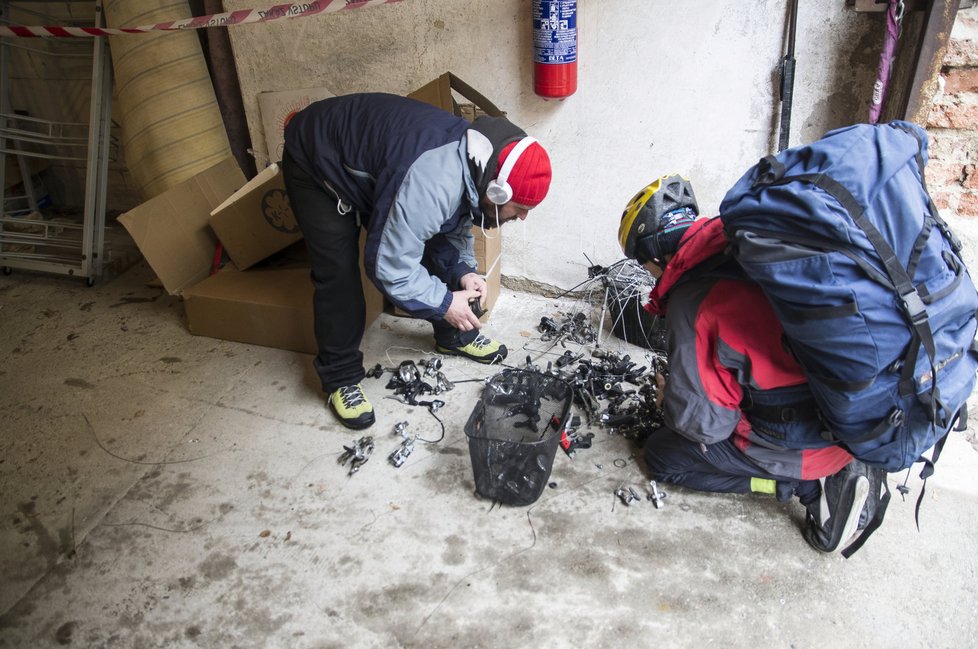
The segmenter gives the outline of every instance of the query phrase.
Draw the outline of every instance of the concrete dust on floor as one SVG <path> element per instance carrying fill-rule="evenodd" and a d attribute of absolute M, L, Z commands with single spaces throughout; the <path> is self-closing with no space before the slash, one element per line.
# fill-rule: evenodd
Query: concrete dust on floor
<path fill-rule="evenodd" d="M 326 409 L 309 356 L 189 335 L 179 301 L 145 285 L 153 276 L 142 264 L 92 289 L 67 279 L 17 273 L 0 279 L 0 404 L 3 414 L 0 469 L 4 524 L 0 529 L 0 647 L 507 647 L 866 646 L 973 646 L 978 633 L 976 454 L 961 433 L 953 433 L 927 489 L 916 532 L 913 506 L 922 486 L 913 471 L 906 501 L 895 495 L 883 527 L 853 559 L 814 553 L 801 538 L 802 507 L 768 498 L 703 494 L 661 484 L 668 495 L 661 510 L 645 499 L 626 506 L 613 493 L 624 484 L 644 496 L 649 481 L 632 442 L 593 425 L 594 444 L 571 459 L 558 450 L 548 488 L 530 507 L 501 507 L 476 495 L 464 425 L 479 397 L 483 380 L 498 371 L 457 358 L 445 358 L 443 372 L 455 384 L 436 413 L 396 401 L 385 376 L 365 379 L 364 387 L 377 412 L 377 425 L 360 433 L 341 428 Z M 485 331 L 508 344 L 511 364 L 544 363 L 564 351 L 559 346 L 546 356 L 535 325 L 567 304 L 505 289 Z M 431 357 L 430 325 L 382 315 L 364 341 L 366 368 Z M 345 445 L 372 434 L 376 449 L 353 476 L 338 461 Z M 402 441 L 394 426 L 403 421 L 421 438 L 441 437 L 445 438 L 419 444 L 399 469 L 386 460 Z M 606 344 L 641 359 L 644 351 L 610 338 Z M 906 478 L 890 475 L 891 489 Z"/>

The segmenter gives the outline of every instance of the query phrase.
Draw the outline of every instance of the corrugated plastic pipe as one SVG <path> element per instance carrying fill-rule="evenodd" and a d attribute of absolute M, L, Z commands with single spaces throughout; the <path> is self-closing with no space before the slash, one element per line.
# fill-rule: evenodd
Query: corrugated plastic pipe
<path fill-rule="evenodd" d="M 231 154 L 227 135 L 197 34 L 194 30 L 112 36 L 109 41 L 116 87 L 126 164 L 144 198 L 148 199 L 210 167 Z M 108 27 L 136 26 L 192 17 L 187 0 L 107 0 L 104 5 Z"/>

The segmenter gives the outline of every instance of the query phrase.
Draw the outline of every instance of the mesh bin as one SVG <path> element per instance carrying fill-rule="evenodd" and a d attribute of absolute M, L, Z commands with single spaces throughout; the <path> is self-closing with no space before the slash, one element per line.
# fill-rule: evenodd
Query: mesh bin
<path fill-rule="evenodd" d="M 614 273 L 609 273 L 607 286 L 608 290 L 606 300 L 612 323 L 612 332 L 619 338 L 631 344 L 657 351 L 665 351 L 665 318 L 654 316 L 644 309 L 643 305 L 656 281 L 648 271 L 632 259 L 618 265 Z"/>
<path fill-rule="evenodd" d="M 477 493 L 508 505 L 530 505 L 539 498 L 549 479 L 562 428 L 568 417 L 572 399 L 572 390 L 568 384 L 556 378 L 527 370 L 506 370 L 490 379 L 465 426 Z"/>
<path fill-rule="evenodd" d="M 655 351 L 666 352 L 666 344 L 665 319 L 651 314 L 645 310 L 642 298 L 634 295 L 626 298 L 614 300 L 609 299 L 609 310 L 612 320 L 612 331 L 614 335 L 628 343 Z"/>

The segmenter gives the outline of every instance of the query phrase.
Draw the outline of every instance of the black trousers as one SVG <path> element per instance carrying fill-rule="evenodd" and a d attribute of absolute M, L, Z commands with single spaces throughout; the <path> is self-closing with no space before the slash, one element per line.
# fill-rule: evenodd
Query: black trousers
<path fill-rule="evenodd" d="M 292 209 L 304 238 L 309 255 L 314 293 L 314 325 L 318 351 L 313 363 L 321 381 L 324 392 L 331 393 L 340 387 L 356 384 L 364 379 L 363 355 L 360 348 L 365 328 L 366 310 L 359 268 L 359 243 L 360 227 L 355 209 L 341 214 L 337 198 L 324 184 L 301 169 L 286 151 L 283 156 L 282 170 Z M 466 345 L 476 337 L 477 331 L 461 332 L 443 320 L 431 320 L 437 344 L 449 346 Z M 449 286 L 449 290 L 458 290 L 457 286 Z"/>
<path fill-rule="evenodd" d="M 726 493 L 751 493 L 751 478 L 769 479 L 776 481 L 776 498 L 783 503 L 796 494 L 804 505 L 821 495 L 821 487 L 817 480 L 800 480 L 770 473 L 750 461 L 728 440 L 710 445 L 704 451 L 702 447 L 666 427 L 661 427 L 647 438 L 643 450 L 647 466 L 656 480 L 702 491 Z"/>

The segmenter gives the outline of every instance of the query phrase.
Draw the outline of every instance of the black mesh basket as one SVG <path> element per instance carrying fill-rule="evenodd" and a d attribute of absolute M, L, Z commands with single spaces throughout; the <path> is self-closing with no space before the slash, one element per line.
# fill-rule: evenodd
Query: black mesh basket
<path fill-rule="evenodd" d="M 489 380 L 465 427 L 473 469 L 476 491 L 482 496 L 505 504 L 521 506 L 531 504 L 539 498 L 549 479 L 562 428 L 568 417 L 572 399 L 572 390 L 568 384 L 556 378 L 527 370 L 505 370 Z"/>

